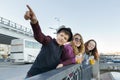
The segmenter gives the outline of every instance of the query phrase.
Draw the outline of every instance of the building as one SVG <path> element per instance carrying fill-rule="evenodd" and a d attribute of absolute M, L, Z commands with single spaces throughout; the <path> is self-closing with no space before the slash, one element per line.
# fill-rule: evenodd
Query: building
<path fill-rule="evenodd" d="M 8 56 L 10 51 L 10 45 L 0 44 L 0 59 L 4 59 L 9 57 Z"/>

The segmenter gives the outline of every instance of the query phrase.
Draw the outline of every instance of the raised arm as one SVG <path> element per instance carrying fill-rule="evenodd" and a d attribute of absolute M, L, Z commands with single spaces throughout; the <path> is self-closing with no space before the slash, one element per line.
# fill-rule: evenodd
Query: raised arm
<path fill-rule="evenodd" d="M 30 7 L 31 6 L 27 5 L 28 11 L 27 10 L 24 16 L 25 20 L 30 20 L 33 31 L 34 35 L 34 38 L 39 42 L 43 44 L 46 44 L 52 40 L 53 39 L 49 36 L 45 36 L 42 32 L 40 27 L 36 16 L 34 12 Z"/>

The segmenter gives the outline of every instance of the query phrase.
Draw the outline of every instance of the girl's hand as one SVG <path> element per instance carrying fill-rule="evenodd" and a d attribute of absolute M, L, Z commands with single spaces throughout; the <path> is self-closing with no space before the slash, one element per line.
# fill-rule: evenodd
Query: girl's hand
<path fill-rule="evenodd" d="M 95 63 L 95 59 L 90 59 L 89 61 L 91 65 L 94 65 Z"/>
<path fill-rule="evenodd" d="M 77 64 L 81 63 L 83 60 L 82 56 L 80 56 L 76 55 L 75 59 Z"/>

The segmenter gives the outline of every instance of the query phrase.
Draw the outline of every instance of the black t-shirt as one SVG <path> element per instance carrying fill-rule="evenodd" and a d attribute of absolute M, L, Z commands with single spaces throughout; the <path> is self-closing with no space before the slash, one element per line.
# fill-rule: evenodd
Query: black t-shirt
<path fill-rule="evenodd" d="M 37 57 L 31 68 L 28 73 L 28 76 L 33 76 L 41 73 L 46 72 L 50 70 L 55 69 L 60 62 L 60 58 L 62 53 L 63 46 L 59 46 L 56 41 L 57 40 L 53 39 L 46 45 L 43 45 L 40 52 Z"/>

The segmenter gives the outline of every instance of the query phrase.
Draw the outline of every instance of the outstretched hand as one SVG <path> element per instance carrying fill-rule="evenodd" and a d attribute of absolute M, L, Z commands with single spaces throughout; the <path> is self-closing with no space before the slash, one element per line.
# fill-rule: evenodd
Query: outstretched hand
<path fill-rule="evenodd" d="M 31 23 L 35 24 L 36 22 L 37 24 L 37 19 L 33 11 L 30 7 L 29 5 L 26 5 L 28 9 L 28 12 L 27 10 L 24 16 L 25 20 L 31 20 Z"/>

